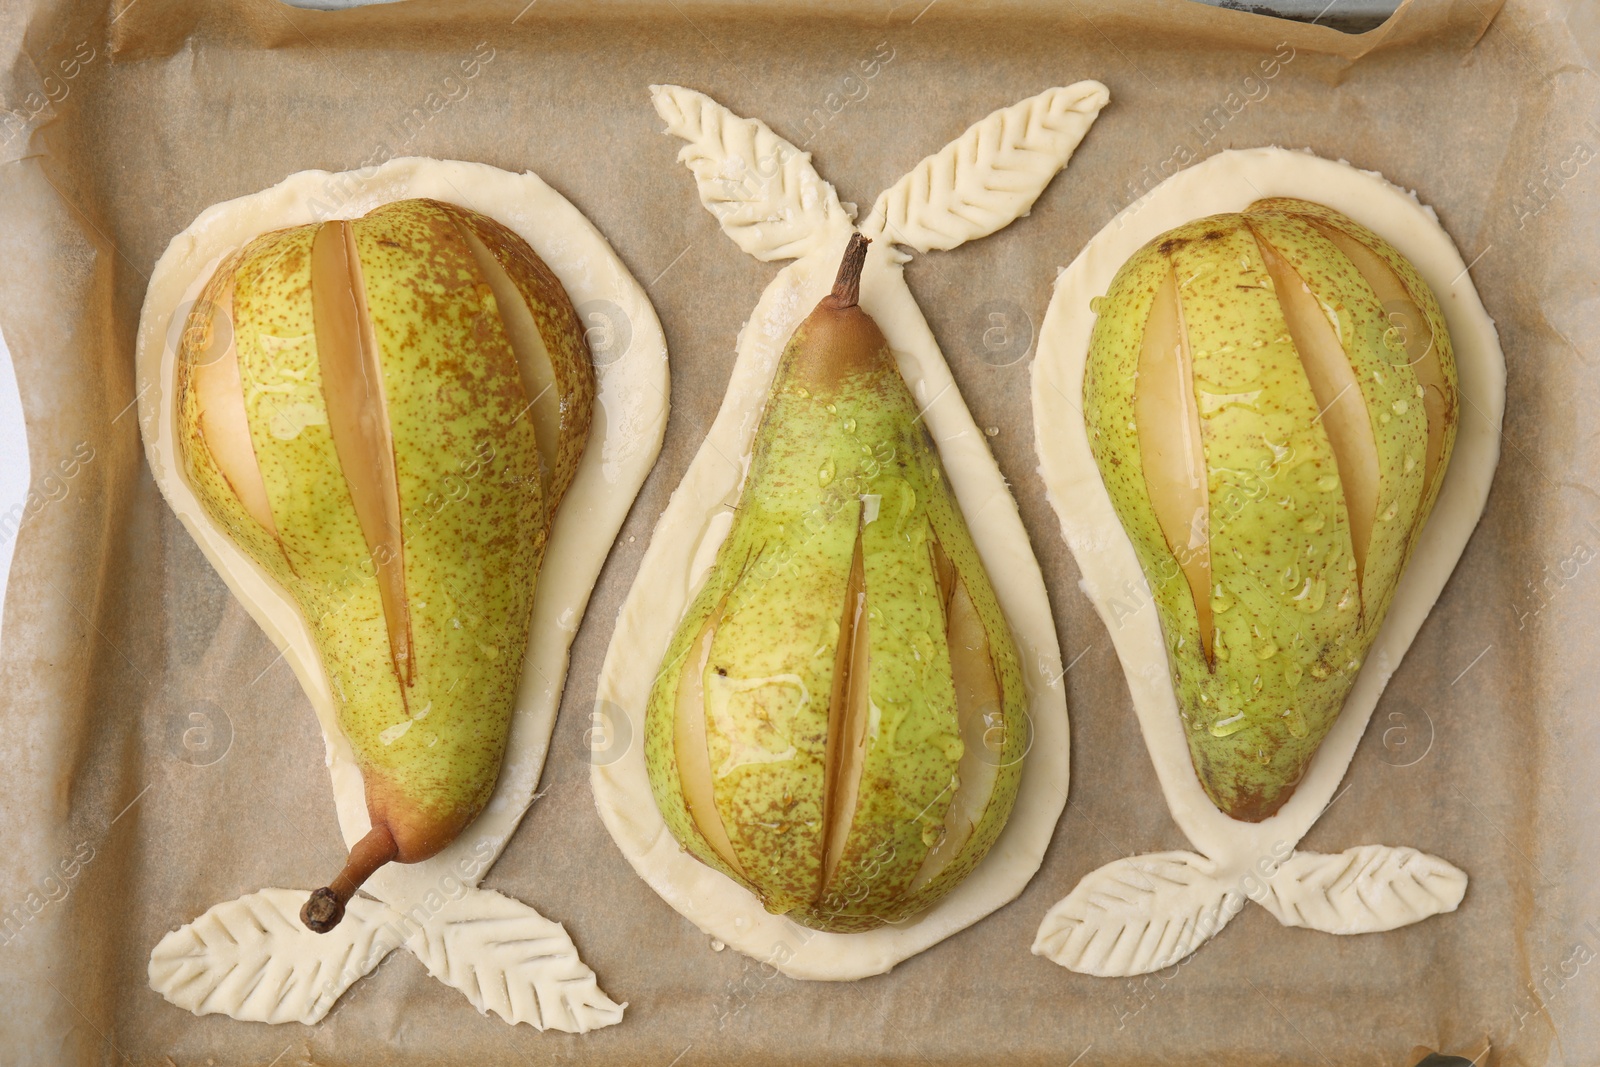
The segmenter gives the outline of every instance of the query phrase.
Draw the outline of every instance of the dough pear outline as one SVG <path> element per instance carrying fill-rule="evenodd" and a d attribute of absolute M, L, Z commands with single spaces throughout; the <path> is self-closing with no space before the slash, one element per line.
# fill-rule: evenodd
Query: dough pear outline
<path fill-rule="evenodd" d="M 349 987 L 402 944 L 422 960 L 430 974 L 508 1022 L 578 1033 L 618 1023 L 626 1006 L 607 997 L 562 926 L 515 899 L 478 887 L 535 798 L 563 688 L 568 651 L 600 568 L 665 434 L 668 387 L 665 339 L 647 296 L 600 233 L 571 203 L 532 173 L 515 174 L 480 164 L 406 157 L 357 172 L 300 171 L 272 188 L 210 208 L 173 240 L 154 270 L 136 342 L 141 427 L 155 480 L 182 523 L 247 611 L 283 651 L 320 721 L 342 834 L 349 845 L 370 829 L 362 784 L 349 743 L 337 725 L 328 686 L 304 623 L 292 601 L 209 520 L 182 476 L 174 441 L 173 380 L 178 335 L 171 318 L 188 307 L 224 255 L 266 229 L 360 216 L 379 205 L 408 197 L 431 197 L 491 215 L 523 236 L 558 276 L 583 318 L 622 316 L 599 327 L 627 327 L 628 347 L 596 367 L 598 390 L 590 436 L 577 474 L 555 518 L 535 598 L 534 619 L 504 761 L 489 805 L 448 848 L 424 863 L 387 866 L 366 883 L 332 934 L 307 931 L 297 916 L 309 890 L 270 888 L 219 904 L 162 939 L 152 952 L 147 973 L 153 990 L 196 1015 L 219 1012 L 244 1021 L 317 1023 Z"/>
<path fill-rule="evenodd" d="M 626 858 L 660 896 L 710 936 L 795 978 L 849 980 L 882 972 L 984 917 L 1018 895 L 1038 868 L 1066 798 L 1069 744 L 1061 659 L 1042 577 L 1005 482 L 954 386 L 948 367 L 900 269 L 909 258 L 896 244 L 920 251 L 950 248 L 997 231 L 1023 215 L 1067 162 L 1110 96 L 1099 82 L 1088 81 L 1038 94 L 986 116 L 883 192 L 859 230 L 873 240 L 862 276 L 861 305 L 882 327 L 939 450 L 1021 653 L 1035 737 L 1011 819 L 988 857 L 953 892 L 916 920 L 864 933 L 824 934 L 765 912 L 752 894 L 685 853 L 664 826 L 649 787 L 641 745 L 591 771 L 601 817 Z M 629 717 L 633 738 L 643 737 L 643 714 L 652 678 L 684 608 L 727 531 L 755 426 L 785 341 L 799 320 L 831 287 L 856 214 L 817 173 L 805 154 L 758 120 L 740 117 L 702 93 L 676 86 L 655 86 L 652 99 L 670 134 L 687 142 L 678 155 L 696 177 L 700 199 L 737 246 L 760 261 L 793 260 L 768 284 L 739 337 L 738 354 L 721 410 L 654 531 L 633 589 L 621 611 L 600 677 L 599 700 Z"/>
<path fill-rule="evenodd" d="M 1330 856 L 1295 848 L 1332 802 L 1381 693 L 1442 591 L 1484 509 L 1497 458 L 1505 388 L 1504 356 L 1460 254 L 1429 208 L 1378 175 L 1302 152 L 1266 148 L 1222 152 L 1173 176 L 1112 219 L 1059 276 L 1041 332 L 1033 382 L 1036 446 L 1051 503 L 1083 575 L 1083 585 L 1113 638 L 1168 808 L 1196 852 L 1173 851 L 1119 859 L 1092 872 L 1044 916 L 1032 951 L 1080 973 L 1122 978 L 1174 966 L 1217 933 L 1252 899 L 1284 924 L 1346 935 L 1390 930 L 1458 907 L 1466 891 L 1467 875 L 1449 863 L 1411 848 L 1364 844 Z M 1439 298 L 1455 347 L 1462 402 L 1458 439 L 1440 494 L 1352 691 L 1294 794 L 1278 813 L 1258 823 L 1236 821 L 1217 809 L 1202 792 L 1185 743 L 1155 611 L 1126 611 L 1133 589 L 1149 602 L 1143 575 L 1094 463 L 1079 406 L 1093 314 L 1088 301 L 1105 292 L 1113 274 L 1139 246 L 1177 225 L 1276 196 L 1298 197 L 1330 205 L 1382 235 L 1414 264 Z"/>

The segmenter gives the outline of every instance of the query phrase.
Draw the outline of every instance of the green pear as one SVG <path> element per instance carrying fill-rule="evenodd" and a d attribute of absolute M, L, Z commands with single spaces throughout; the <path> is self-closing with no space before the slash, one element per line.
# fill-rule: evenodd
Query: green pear
<path fill-rule="evenodd" d="M 1200 219 L 1163 234 L 1133 254 L 1098 301 L 1084 384 L 1084 416 L 1103 481 L 1137 554 L 1156 604 L 1193 765 L 1208 796 L 1225 814 L 1254 823 L 1271 816 L 1289 799 L 1343 704 L 1382 621 L 1444 477 L 1458 422 L 1457 377 L 1449 334 L 1435 296 L 1410 263 L 1382 238 L 1330 208 L 1294 199 L 1259 200 L 1244 212 Z"/>
<path fill-rule="evenodd" d="M 848 933 L 900 921 L 930 906 L 966 876 L 993 844 L 1015 800 L 1027 738 L 1025 699 L 1016 647 L 931 440 L 881 331 L 856 302 L 867 239 L 853 235 L 834 289 L 796 329 L 780 359 L 730 531 L 668 649 L 652 690 L 646 721 L 646 759 L 655 798 L 671 832 L 693 855 L 752 890 L 768 910 L 815 928 Z"/>
<path fill-rule="evenodd" d="M 572 480 L 588 430 L 595 385 L 579 322 L 562 286 L 524 240 L 496 221 L 456 206 L 409 199 L 382 206 L 361 219 L 287 228 L 261 236 L 220 265 L 187 319 L 177 364 L 178 445 L 185 475 L 208 514 L 295 602 L 307 623 L 362 776 L 372 827 L 332 885 L 313 894 L 301 916 L 313 930 L 332 929 L 356 888 L 383 862 L 420 862 L 446 846 L 484 808 L 499 774 L 529 631 L 534 588 L 554 510 Z"/>

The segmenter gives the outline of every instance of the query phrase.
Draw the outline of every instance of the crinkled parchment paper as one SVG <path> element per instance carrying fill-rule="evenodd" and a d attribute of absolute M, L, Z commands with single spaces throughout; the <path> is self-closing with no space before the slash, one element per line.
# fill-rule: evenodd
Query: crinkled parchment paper
<path fill-rule="evenodd" d="M 0 326 L 14 355 L 30 436 L 35 494 L 22 517 L 0 516 L 0 536 L 18 538 L 0 666 L 0 1061 L 22 1063 L 473 1063 L 962 1062 L 1077 1063 L 1398 1064 L 1419 1044 L 1498 1064 L 1600 1064 L 1600 820 L 1597 815 L 1600 576 L 1600 252 L 1600 16 L 1591 0 L 1414 0 L 1389 25 L 1359 37 L 1171 0 L 724 3 L 410 2 L 323 15 L 256 0 L 8 1 L 0 25 Z M 411 153 L 534 170 L 589 215 L 650 292 L 671 346 L 674 406 L 665 450 L 609 560 L 582 625 L 540 798 L 485 881 L 563 921 L 610 994 L 631 1004 L 624 1024 L 579 1038 L 482 1018 L 406 954 L 390 957 L 313 1029 L 193 1017 L 161 1000 L 144 981 L 150 946 L 213 903 L 268 885 L 318 885 L 342 852 L 318 733 L 299 686 L 166 508 L 142 463 L 132 346 L 147 273 L 169 239 L 204 208 L 308 168 L 344 170 Z M 722 240 L 648 102 L 649 83 L 692 85 L 813 152 L 845 199 L 864 200 L 994 107 L 1089 76 L 1109 85 L 1113 102 L 1030 216 L 990 239 L 910 264 L 906 277 L 1017 496 L 1053 599 L 1074 720 L 1072 795 L 1041 873 L 1017 902 L 884 976 L 848 986 L 801 983 L 709 942 L 634 875 L 601 828 L 587 784 L 595 675 L 647 535 L 719 406 L 739 329 L 772 274 Z M 1041 915 L 1086 873 L 1120 856 L 1184 844 L 1163 803 L 1106 632 L 1086 599 L 1034 468 L 1027 363 L 1055 272 L 1115 213 L 1184 162 L 1263 143 L 1306 148 L 1380 172 L 1438 209 L 1498 324 L 1510 374 L 1502 460 L 1486 514 L 1447 590 L 1384 694 L 1345 782 L 1304 847 L 1335 850 L 1354 840 L 1405 843 L 1450 860 L 1473 876 L 1460 910 L 1390 934 L 1343 938 L 1284 928 L 1254 908 L 1183 966 L 1129 983 L 1076 975 L 1027 952 Z"/>

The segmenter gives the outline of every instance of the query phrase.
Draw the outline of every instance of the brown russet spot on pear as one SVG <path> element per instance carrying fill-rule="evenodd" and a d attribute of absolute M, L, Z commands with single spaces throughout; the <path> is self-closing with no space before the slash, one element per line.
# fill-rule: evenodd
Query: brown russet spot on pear
<path fill-rule="evenodd" d="M 1382 622 L 1448 465 L 1459 414 L 1452 345 L 1436 298 L 1411 265 L 1388 242 L 1337 211 L 1297 199 L 1260 200 L 1241 213 L 1200 219 L 1157 237 L 1127 260 L 1099 301 L 1086 370 L 1083 411 L 1096 463 L 1153 592 L 1185 734 L 1201 785 L 1218 808 L 1238 820 L 1261 821 L 1286 804 L 1341 708 Z"/>
<path fill-rule="evenodd" d="M 205 287 L 185 327 L 178 364 L 178 443 L 186 477 L 208 514 L 297 604 L 310 632 L 363 779 L 372 831 L 354 846 L 342 872 L 309 900 L 301 918 L 315 931 L 331 930 L 360 884 L 386 862 L 421 862 L 449 844 L 483 810 L 499 774 L 530 625 L 534 589 L 555 509 L 575 474 L 591 419 L 596 384 L 578 318 L 559 282 L 522 238 L 495 220 L 453 205 L 421 199 L 389 203 L 358 219 L 332 221 L 264 234 L 226 260 Z"/>

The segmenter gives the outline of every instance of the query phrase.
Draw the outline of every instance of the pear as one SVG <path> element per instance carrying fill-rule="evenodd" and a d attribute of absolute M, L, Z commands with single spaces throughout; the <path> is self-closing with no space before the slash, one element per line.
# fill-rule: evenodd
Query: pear
<path fill-rule="evenodd" d="M 1149 583 L 1164 635 L 1177 701 L 1197 776 L 1214 805 L 1236 819 L 1258 822 L 1286 803 L 1335 720 L 1380 626 L 1444 478 L 1458 423 L 1457 377 L 1450 339 L 1437 300 L 1411 264 L 1383 239 L 1332 208 L 1294 199 L 1267 199 L 1242 212 L 1200 219 L 1159 236 L 1131 257 L 1098 301 L 1084 386 L 1084 416 L 1096 462 Z"/>
<path fill-rule="evenodd" d="M 573 478 L 588 430 L 595 387 L 579 321 L 560 283 L 522 238 L 491 218 L 431 200 L 405 200 L 382 206 L 360 219 L 294 227 L 261 235 L 220 265 L 184 325 L 177 368 L 178 445 L 185 474 L 208 514 L 295 602 L 309 629 L 362 776 L 372 828 L 329 887 L 315 891 L 301 916 L 309 928 L 323 933 L 337 924 L 352 893 L 382 863 L 423 861 L 450 843 L 486 804 L 498 776 L 529 631 L 533 595 L 553 512 Z"/>
<path fill-rule="evenodd" d="M 796 329 L 780 358 L 730 531 L 668 648 L 651 692 L 646 721 L 646 758 L 653 794 L 671 832 L 696 857 L 751 890 L 769 911 L 817 929 L 850 933 L 902 921 L 930 906 L 964 878 L 992 846 L 1015 800 L 1027 738 L 1024 690 L 1016 647 L 936 452 L 882 332 L 856 301 L 868 240 L 854 234 L 832 291 Z"/>

